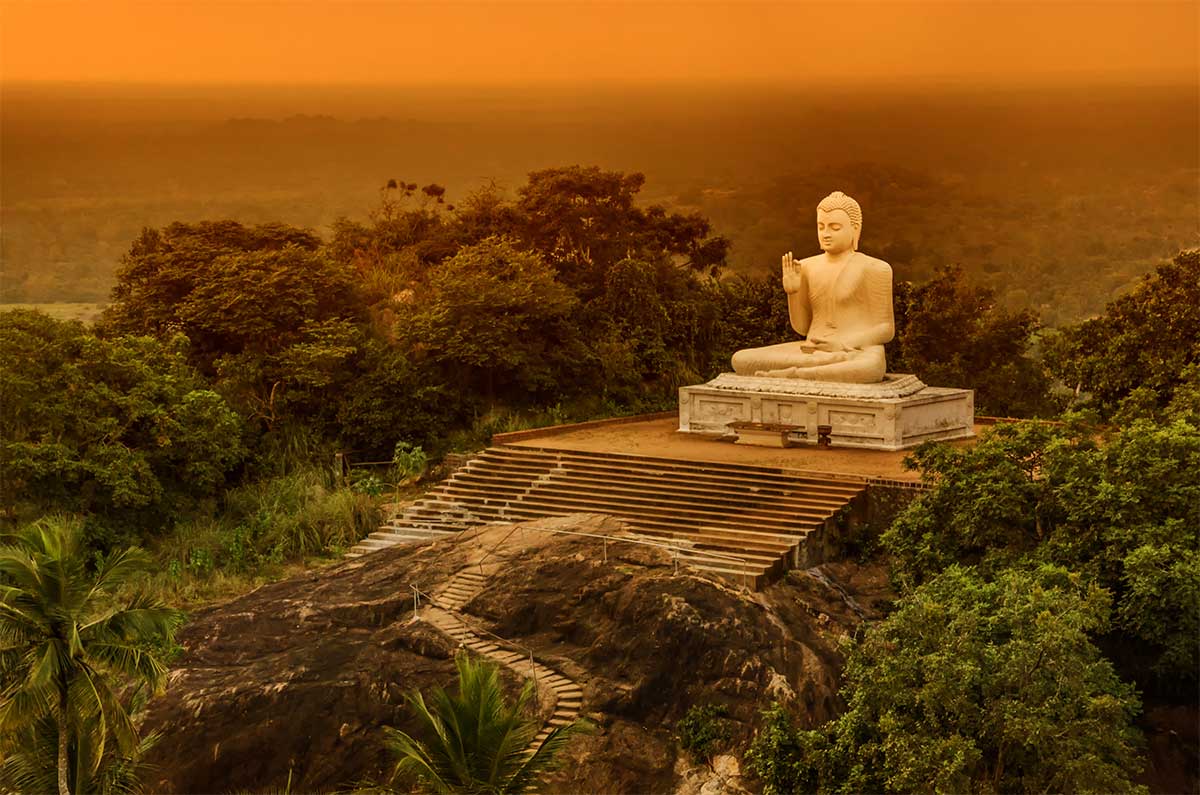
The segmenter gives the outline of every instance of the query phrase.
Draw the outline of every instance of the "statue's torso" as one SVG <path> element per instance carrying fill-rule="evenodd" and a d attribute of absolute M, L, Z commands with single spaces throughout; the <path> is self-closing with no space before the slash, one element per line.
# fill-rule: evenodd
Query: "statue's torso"
<path fill-rule="evenodd" d="M 806 278 L 812 315 L 808 336 L 813 338 L 837 340 L 846 333 L 866 329 L 880 322 L 880 318 L 874 316 L 873 302 L 869 298 L 872 282 L 886 279 L 890 286 L 890 268 L 884 262 L 857 252 L 848 261 L 838 264 L 830 263 L 824 254 L 803 259 L 801 265 Z"/>

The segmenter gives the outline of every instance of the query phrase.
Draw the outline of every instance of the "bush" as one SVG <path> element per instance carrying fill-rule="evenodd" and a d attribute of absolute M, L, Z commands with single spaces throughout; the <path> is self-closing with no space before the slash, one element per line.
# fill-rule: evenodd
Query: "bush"
<path fill-rule="evenodd" d="M 764 793 L 803 791 L 852 793 L 929 791 L 971 793 L 1013 792 L 1144 791 L 1130 781 L 1140 768 L 1138 735 L 1131 722 L 1141 707 L 1132 687 L 1122 682 L 1089 638 L 1108 626 L 1109 593 L 1055 566 L 1007 570 L 986 582 L 972 569 L 953 566 L 902 600 L 895 614 L 869 630 L 850 654 L 845 673 L 846 713 L 816 731 L 796 731 L 778 710 L 769 713 L 748 757 L 751 771 L 765 780 Z"/>
<path fill-rule="evenodd" d="M 181 338 L 162 341 L 148 337 L 99 338 L 78 323 L 58 322 L 38 312 L 14 311 L 0 314 L 0 472 L 0 505 L 9 512 L 68 511 L 88 515 L 88 544 L 101 548 L 144 539 L 200 500 L 215 495 L 244 456 L 241 419 L 185 362 Z"/>
<path fill-rule="evenodd" d="M 224 511 L 216 516 L 194 516 L 179 523 L 158 545 L 155 556 L 164 563 L 156 581 L 160 591 L 176 600 L 202 601 L 224 593 L 244 590 L 248 583 L 281 573 L 281 565 L 311 556 L 337 554 L 377 527 L 381 517 L 374 499 L 346 488 L 332 489 L 324 483 L 324 473 L 312 468 L 255 481 L 227 492 Z"/>
<path fill-rule="evenodd" d="M 423 449 L 419 446 L 415 446 L 404 440 L 400 440 L 396 443 L 393 454 L 393 468 L 397 486 L 417 481 L 424 474 L 428 464 L 428 459 Z"/>
<path fill-rule="evenodd" d="M 728 725 L 728 709 L 724 705 L 708 704 L 691 706 L 676 726 L 676 734 L 681 747 L 697 762 L 710 762 L 713 756 L 726 747 L 730 739 L 730 733 Z"/>
<path fill-rule="evenodd" d="M 1200 542 L 1195 529 L 1200 525 L 1200 429 L 1184 416 L 1163 425 L 1140 419 L 1102 439 L 1097 429 L 1081 425 L 1012 424 L 998 426 L 969 449 L 937 445 L 919 448 L 913 459 L 933 489 L 913 502 L 882 537 L 883 546 L 893 557 L 897 579 L 906 588 L 926 581 L 955 562 L 977 564 L 984 572 L 997 572 L 1012 564 L 1032 565 L 1045 560 L 1087 575 L 1116 596 L 1116 629 L 1151 659 L 1149 669 L 1132 671 L 1142 681 L 1154 674 L 1160 684 L 1184 689 L 1195 686 L 1200 654 L 1195 641 L 1200 632 Z"/>

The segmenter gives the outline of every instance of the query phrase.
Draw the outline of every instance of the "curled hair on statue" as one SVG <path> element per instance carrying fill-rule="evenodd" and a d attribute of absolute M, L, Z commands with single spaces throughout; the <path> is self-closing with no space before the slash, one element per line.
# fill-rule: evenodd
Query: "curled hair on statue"
<path fill-rule="evenodd" d="M 855 230 L 853 241 L 853 249 L 857 251 L 862 228 L 862 213 L 861 208 L 857 201 L 840 191 L 835 191 L 823 198 L 816 209 L 827 212 L 841 210 L 847 213 Z"/>

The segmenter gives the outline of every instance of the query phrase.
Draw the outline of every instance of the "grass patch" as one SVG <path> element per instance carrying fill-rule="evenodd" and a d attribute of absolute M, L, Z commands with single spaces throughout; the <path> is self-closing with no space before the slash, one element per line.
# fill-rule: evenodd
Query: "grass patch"
<path fill-rule="evenodd" d="M 151 591 L 170 604 L 189 608 L 222 600 L 311 568 L 333 563 L 359 539 L 376 529 L 381 521 L 380 500 L 347 488 L 331 488 L 320 470 L 308 469 L 266 478 L 231 490 L 226 494 L 224 510 L 212 516 L 194 516 L 180 523 L 151 550 L 161 565 L 148 584 Z"/>

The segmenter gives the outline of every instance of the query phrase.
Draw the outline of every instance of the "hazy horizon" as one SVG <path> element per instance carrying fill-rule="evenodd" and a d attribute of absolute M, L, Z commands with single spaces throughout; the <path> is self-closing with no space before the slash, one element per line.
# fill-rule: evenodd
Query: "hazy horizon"
<path fill-rule="evenodd" d="M 1200 9 L 1195 2 L 912 2 L 815 4 L 590 2 L 528 3 L 197 2 L 152 3 L 117 0 L 22 3 L 0 0 L 0 174 L 4 235 L 0 237 L 0 292 L 29 300 L 104 297 L 122 253 L 143 227 L 214 218 L 292 223 L 327 232 L 337 217 L 366 218 L 388 178 L 444 185 L 450 204 L 493 182 L 511 194 L 531 171 L 575 164 L 646 175 L 641 200 L 701 213 L 733 241 L 732 268 L 761 272 L 797 241 L 799 212 L 835 186 L 869 197 L 867 248 L 889 249 L 902 278 L 923 278 L 940 264 L 960 262 L 1013 306 L 1036 306 L 1050 318 L 1082 317 L 1165 256 L 1200 241 L 1195 220 L 1200 190 Z M 1078 268 L 1098 275 L 1079 284 Z"/>

